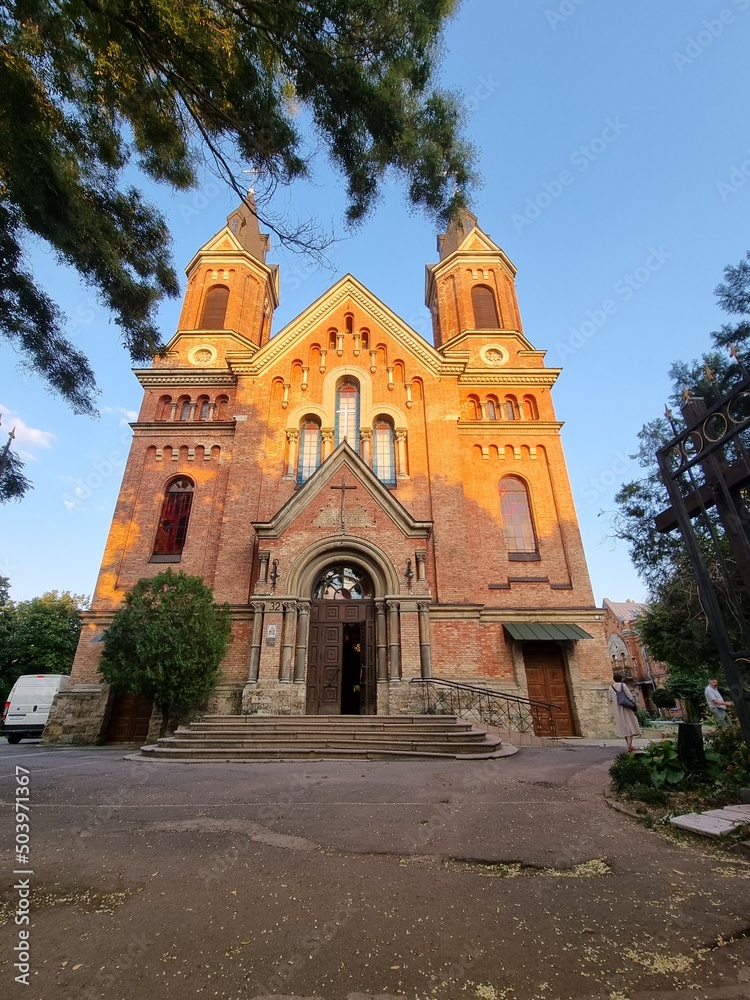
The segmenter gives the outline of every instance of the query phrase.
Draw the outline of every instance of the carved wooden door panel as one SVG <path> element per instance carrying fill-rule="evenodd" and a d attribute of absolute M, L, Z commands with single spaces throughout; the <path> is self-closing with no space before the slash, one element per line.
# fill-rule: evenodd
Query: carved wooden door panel
<path fill-rule="evenodd" d="M 361 714 L 376 715 L 377 711 L 376 654 L 375 649 L 375 628 L 374 605 L 369 602 L 363 609 L 365 616 L 362 626 L 362 691 Z"/>
<path fill-rule="evenodd" d="M 313 602 L 311 609 L 308 643 L 308 654 L 306 684 L 306 714 L 318 714 L 322 678 L 320 658 L 320 623 L 319 618 L 320 606 Z"/>
<path fill-rule="evenodd" d="M 551 703 L 559 707 L 552 711 L 555 724 L 555 732 L 558 737 L 575 735 L 572 710 L 565 673 L 565 666 L 560 648 L 552 642 L 525 643 L 523 649 L 528 689 L 528 696 L 531 700 Z M 534 713 L 534 730 L 537 735 L 552 736 L 547 713 Z"/>
<path fill-rule="evenodd" d="M 308 714 L 341 714 L 341 650 L 342 626 L 339 622 L 339 604 L 313 602 L 311 607 L 306 706 Z"/>
<path fill-rule="evenodd" d="M 346 629 L 359 642 L 361 666 L 359 684 L 358 707 L 352 708 L 347 691 L 347 705 L 343 710 L 347 713 L 376 714 L 376 687 L 374 625 L 374 606 L 372 601 L 312 601 L 309 640 L 306 714 L 342 714 L 342 685 L 344 678 L 344 634 Z"/>

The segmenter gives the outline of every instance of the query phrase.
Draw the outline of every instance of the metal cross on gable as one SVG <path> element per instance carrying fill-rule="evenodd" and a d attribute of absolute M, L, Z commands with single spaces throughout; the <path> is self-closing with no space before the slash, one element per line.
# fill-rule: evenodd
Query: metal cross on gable
<path fill-rule="evenodd" d="M 345 473 L 342 473 L 341 484 L 339 485 L 331 485 L 330 489 L 341 490 L 340 518 L 340 530 L 344 533 L 346 529 L 345 520 L 345 501 L 346 491 L 357 489 L 357 485 L 347 485 Z"/>

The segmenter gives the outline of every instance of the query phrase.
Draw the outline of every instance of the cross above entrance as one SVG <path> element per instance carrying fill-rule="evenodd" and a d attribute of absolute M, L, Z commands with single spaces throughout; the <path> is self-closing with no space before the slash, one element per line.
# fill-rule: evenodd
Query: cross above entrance
<path fill-rule="evenodd" d="M 346 491 L 357 489 L 356 484 L 352 485 L 346 485 L 346 475 L 342 474 L 341 485 L 331 485 L 330 488 L 341 491 L 340 522 L 340 528 L 343 533 L 346 530 L 344 510 L 345 506 L 345 501 Z"/>

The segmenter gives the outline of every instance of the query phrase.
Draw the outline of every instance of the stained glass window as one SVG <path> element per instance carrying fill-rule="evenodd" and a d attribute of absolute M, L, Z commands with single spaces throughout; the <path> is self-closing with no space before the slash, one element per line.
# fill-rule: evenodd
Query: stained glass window
<path fill-rule="evenodd" d="M 376 422 L 373 432 L 373 470 L 376 476 L 386 485 L 395 485 L 396 481 L 395 451 L 394 444 L 394 434 L 392 426 L 385 420 Z"/>
<path fill-rule="evenodd" d="M 523 553 L 533 553 L 537 551 L 537 546 L 527 488 L 521 480 L 515 477 L 504 477 L 499 483 L 499 492 L 501 512 L 506 545 L 508 552 Z"/>
<path fill-rule="evenodd" d="M 373 589 L 369 578 L 365 572 L 359 568 L 345 565 L 336 565 L 328 569 L 321 575 L 316 583 L 313 593 L 314 599 L 339 600 L 362 600 L 373 596 Z"/>
<path fill-rule="evenodd" d="M 321 443 L 321 437 L 320 428 L 316 422 L 311 420 L 303 423 L 300 434 L 297 481 L 301 483 L 305 482 L 320 465 Z"/>
<path fill-rule="evenodd" d="M 172 481 L 168 487 L 164 497 L 153 551 L 153 555 L 181 555 L 185 542 L 191 508 L 194 486 L 191 480 L 185 477 L 180 477 Z"/>
<path fill-rule="evenodd" d="M 337 397 L 335 435 L 335 445 L 337 446 L 345 439 L 349 445 L 355 452 L 359 453 L 359 388 L 354 382 L 345 382 L 338 388 Z"/>

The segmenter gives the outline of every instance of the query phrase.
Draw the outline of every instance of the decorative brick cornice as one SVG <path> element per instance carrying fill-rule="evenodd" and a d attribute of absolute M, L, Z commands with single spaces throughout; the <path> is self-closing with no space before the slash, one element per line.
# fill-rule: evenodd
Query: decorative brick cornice
<path fill-rule="evenodd" d="M 509 421 L 488 420 L 490 421 L 458 421 L 458 434 L 464 436 L 470 436 L 476 434 L 518 438 L 526 438 L 537 433 L 545 436 L 556 435 L 565 424 L 561 422 L 554 422 L 527 420 Z"/>
<path fill-rule="evenodd" d="M 171 436 L 201 438 L 220 436 L 233 436 L 236 426 L 236 421 L 166 421 L 134 422 L 129 425 L 137 436 L 162 435 L 167 433 Z"/>
<path fill-rule="evenodd" d="M 554 385 L 562 370 L 558 368 L 510 368 L 504 369 L 466 368 L 459 377 L 459 385 L 490 385 L 517 386 L 521 387 L 541 385 L 550 386 Z"/>
<path fill-rule="evenodd" d="M 219 387 L 236 385 L 236 377 L 231 370 L 226 369 L 164 368 L 150 368 L 148 369 L 134 369 L 134 374 L 144 389 L 153 388 L 169 388 L 195 386 Z"/>

